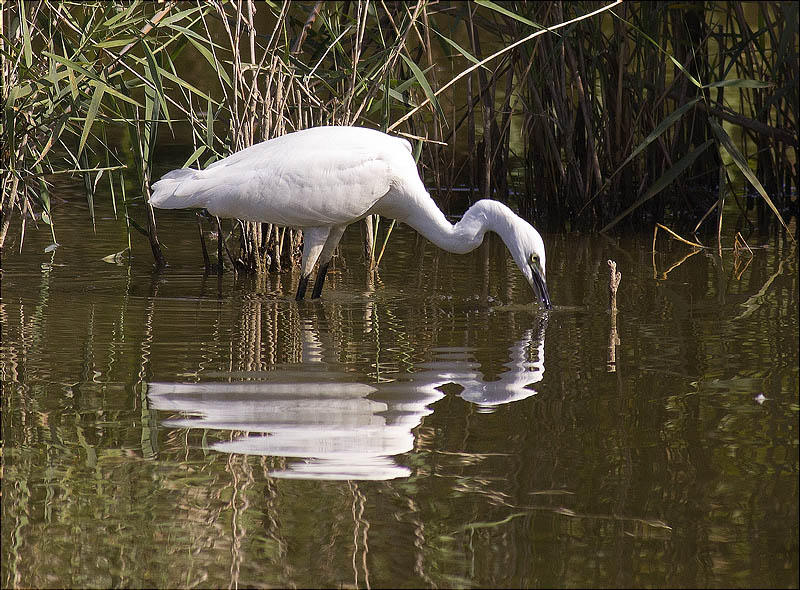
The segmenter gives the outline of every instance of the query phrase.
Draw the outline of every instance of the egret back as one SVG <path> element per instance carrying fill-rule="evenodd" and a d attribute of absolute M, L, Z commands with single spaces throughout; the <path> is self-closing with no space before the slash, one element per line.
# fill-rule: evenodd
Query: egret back
<path fill-rule="evenodd" d="M 408 171 L 408 161 L 413 162 L 410 145 L 406 140 L 390 136 L 374 130 L 354 127 L 318 127 L 281 136 L 252 146 L 214 163 L 204 170 L 177 170 L 170 172 L 152 186 L 151 205 L 161 208 L 206 208 L 213 215 L 292 226 L 309 227 L 347 224 L 363 217 L 369 210 L 398 180 L 396 170 Z"/>

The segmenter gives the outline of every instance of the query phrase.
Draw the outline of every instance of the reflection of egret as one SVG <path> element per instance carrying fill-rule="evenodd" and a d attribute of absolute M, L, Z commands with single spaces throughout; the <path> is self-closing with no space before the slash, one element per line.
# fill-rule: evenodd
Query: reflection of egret
<path fill-rule="evenodd" d="M 382 391 L 393 388 L 412 388 L 414 391 L 432 393 L 445 385 L 456 384 L 464 389 L 458 394 L 468 402 L 476 404 L 485 410 L 524 399 L 537 393 L 530 386 L 541 381 L 544 375 L 544 339 L 547 320 L 541 319 L 537 328 L 526 330 L 521 338 L 508 349 L 511 358 L 497 380 L 485 381 L 471 350 L 459 347 L 441 348 L 435 351 L 443 358 L 418 365 L 423 370 L 412 374 L 407 382 L 399 382 L 383 386 L 377 385 Z M 536 353 L 535 358 L 531 359 L 530 350 L 534 346 Z"/>
<path fill-rule="evenodd" d="M 544 372 L 544 342 L 546 319 L 541 319 L 537 328 L 527 330 L 509 349 L 510 360 L 496 381 L 485 381 L 470 348 L 441 348 L 435 350 L 435 361 L 420 365 L 421 370 L 395 381 L 368 384 L 342 380 L 353 378 L 339 367 L 311 321 L 301 321 L 301 363 L 280 366 L 260 375 L 264 380 L 232 383 L 209 382 L 194 384 L 150 383 L 147 394 L 154 409 L 185 413 L 191 416 L 166 420 L 162 424 L 172 427 L 243 431 L 254 434 L 212 444 L 211 448 L 223 452 L 302 458 L 306 461 L 289 463 L 284 470 L 272 472 L 272 476 L 326 479 L 389 479 L 410 475 L 409 469 L 397 464 L 392 457 L 414 450 L 414 430 L 432 410 L 431 406 L 444 396 L 440 388 L 448 384 L 458 384 L 463 388 L 460 397 L 486 410 L 526 398 L 537 392 L 529 387 L 542 380 Z"/>
<path fill-rule="evenodd" d="M 163 425 L 180 428 L 201 428 L 245 431 L 264 435 L 248 436 L 212 444 L 211 448 L 223 452 L 277 456 L 310 458 L 312 462 L 291 464 L 285 471 L 273 472 L 273 476 L 333 479 L 389 479 L 408 475 L 410 470 L 395 464 L 391 457 L 413 450 L 413 436 L 411 432 L 423 415 L 430 412 L 422 402 L 417 404 L 417 415 L 409 421 L 388 421 L 383 414 L 389 409 L 387 404 L 366 398 L 376 390 L 367 384 L 317 381 L 313 382 L 297 381 L 308 377 L 308 372 L 286 372 L 281 379 L 298 379 L 291 382 L 259 382 L 180 384 L 152 383 L 147 392 L 155 409 L 185 412 L 199 416 L 167 420 Z"/>
<path fill-rule="evenodd" d="M 311 298 L 319 297 L 331 257 L 347 225 L 374 213 L 405 222 L 442 249 L 456 253 L 465 253 L 479 247 L 487 230 L 499 234 L 539 300 L 549 309 L 550 301 L 545 281 L 545 249 L 540 235 L 532 226 L 499 202 L 487 199 L 476 202 L 456 225 L 450 224 L 427 192 L 419 176 L 409 141 L 373 130 L 355 127 L 332 126 L 312 128 L 278 137 L 252 146 L 214 163 L 204 170 L 184 169 L 171 171 L 152 186 L 151 205 L 161 208 L 206 208 L 212 215 L 305 228 L 301 276 L 296 296 L 298 300 L 304 297 L 311 271 L 318 260 L 320 264 Z"/>
<path fill-rule="evenodd" d="M 195 416 L 168 420 L 163 423 L 170 427 L 234 430 L 260 434 L 212 444 L 211 448 L 223 452 L 305 458 L 309 461 L 291 463 L 285 470 L 270 473 L 278 477 L 300 477 L 320 479 L 387 479 L 408 476 L 408 468 L 397 465 L 391 457 L 412 451 L 414 440 L 412 431 L 431 410 L 428 406 L 443 396 L 438 390 L 432 395 L 410 391 L 391 400 L 382 399 L 376 385 L 342 381 L 349 376 L 338 366 L 330 346 L 325 346 L 314 326 L 319 323 L 306 318 L 300 321 L 301 363 L 281 366 L 260 375 L 268 377 L 261 381 L 189 384 L 151 383 L 148 390 L 151 406 L 156 409 L 184 412 Z"/>
<path fill-rule="evenodd" d="M 546 320 L 542 319 L 537 330 L 528 329 L 524 334 L 522 338 L 508 349 L 511 355 L 511 361 L 506 364 L 507 370 L 502 373 L 497 381 L 486 382 L 481 379 L 459 383 L 464 387 L 464 391 L 459 394 L 463 399 L 487 408 L 524 399 L 536 393 L 536 391 L 528 387 L 543 380 L 545 368 L 544 363 L 544 334 L 546 326 Z M 529 350 L 531 346 L 535 347 L 536 356 L 535 360 L 530 359 Z"/>

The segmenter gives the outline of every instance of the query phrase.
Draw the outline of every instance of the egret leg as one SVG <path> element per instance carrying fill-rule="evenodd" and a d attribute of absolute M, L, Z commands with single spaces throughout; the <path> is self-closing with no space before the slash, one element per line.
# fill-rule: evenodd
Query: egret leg
<path fill-rule="evenodd" d="M 308 284 L 309 280 L 309 276 L 301 276 L 298 286 L 297 292 L 295 298 L 297 302 L 304 299 Z"/>
<path fill-rule="evenodd" d="M 321 294 L 326 275 L 330 261 L 347 225 L 340 225 L 331 227 L 323 248 L 319 257 L 319 267 L 312 293 L 312 299 L 319 298 Z"/>
<path fill-rule="evenodd" d="M 329 265 L 329 263 L 321 264 L 318 269 L 313 289 L 311 298 L 315 299 L 320 297 L 325 278 Z"/>
<path fill-rule="evenodd" d="M 204 261 L 204 265 L 205 273 L 208 274 L 211 268 L 211 265 L 204 237 L 202 225 L 202 215 L 200 211 L 196 211 L 196 216 L 198 228 L 201 244 L 202 253 Z"/>
<path fill-rule="evenodd" d="M 306 227 L 303 234 L 304 246 L 301 267 L 301 277 L 298 286 L 297 294 L 295 299 L 298 301 L 304 299 L 310 274 L 322 251 L 330 232 L 331 227 Z"/>

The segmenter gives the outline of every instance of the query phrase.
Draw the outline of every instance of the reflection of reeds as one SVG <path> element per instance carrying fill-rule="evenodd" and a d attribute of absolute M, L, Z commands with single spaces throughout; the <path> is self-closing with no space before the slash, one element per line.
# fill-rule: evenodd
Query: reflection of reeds
<path fill-rule="evenodd" d="M 273 363 L 292 363 L 302 339 L 299 320 L 333 340 L 327 349 L 360 376 L 369 371 L 373 350 L 399 373 L 415 372 L 432 346 L 474 346 L 485 365 L 506 360 L 496 347 L 516 333 L 510 313 L 491 313 L 438 298 L 391 302 L 376 296 L 375 321 L 381 324 L 379 342 L 364 338 L 359 303 L 334 300 L 303 308 L 261 296 L 261 326 L 244 321 L 253 301 L 207 294 L 198 303 L 169 297 L 177 288 L 163 281 L 157 293 L 131 281 L 98 293 L 89 290 L 85 306 L 73 308 L 84 329 L 66 334 L 55 319 L 74 297 L 63 289 L 60 266 L 44 266 L 31 294 L 8 273 L 0 313 L 4 331 L 0 367 L 6 399 L 3 416 L 7 448 L 28 449 L 4 461 L 8 567 L 5 585 L 44 586 L 48 580 L 39 564 L 46 554 L 69 560 L 73 572 L 84 573 L 118 538 L 120 578 L 136 582 L 145 567 L 159 586 L 218 585 L 230 582 L 229 569 L 242 555 L 240 586 L 254 574 L 246 565 L 258 562 L 274 586 L 309 585 L 336 585 L 349 569 L 356 537 L 359 581 L 364 584 L 364 531 L 369 522 L 370 583 L 384 586 L 387 548 L 417 585 L 455 586 L 441 569 L 454 559 L 473 558 L 476 567 L 464 584 L 511 586 L 521 580 L 510 575 L 534 552 L 546 552 L 552 535 L 530 542 L 530 531 L 549 526 L 575 546 L 590 546 L 583 555 L 594 565 L 596 556 L 588 539 L 641 541 L 646 563 L 686 563 L 682 545 L 707 541 L 703 527 L 714 523 L 720 498 L 703 496 L 710 473 L 719 478 L 736 472 L 738 457 L 709 453 L 706 432 L 721 432 L 729 442 L 762 438 L 775 456 L 756 464 L 779 475 L 794 451 L 791 408 L 767 421 L 755 421 L 731 395 L 697 395 L 691 382 L 699 375 L 708 387 L 732 362 L 715 353 L 720 342 L 733 341 L 743 328 L 755 330 L 753 359 L 770 359 L 769 374 L 752 380 L 770 397 L 791 399 L 797 385 L 796 349 L 765 336 L 796 318 L 798 256 L 786 238 L 775 249 L 758 251 L 741 284 L 750 300 L 733 303 L 748 315 L 727 324 L 699 313 L 682 320 L 669 299 L 641 297 L 640 326 L 627 332 L 618 394 L 584 377 L 605 360 L 595 347 L 585 346 L 586 313 L 563 314 L 549 343 L 546 388 L 538 398 L 495 417 L 505 428 L 465 410 L 455 391 L 441 400 L 416 430 L 415 451 L 405 460 L 415 473 L 409 481 L 361 484 L 355 521 L 350 512 L 356 500 L 345 483 L 309 487 L 269 478 L 268 471 L 285 468 L 286 458 L 252 458 L 227 463 L 207 448 L 215 433 L 172 430 L 149 423 L 159 460 L 139 459 L 139 392 L 120 385 L 137 382 L 143 352 L 147 352 L 146 378 L 197 368 L 210 378 L 225 378 L 249 357 L 240 355 L 240 341 L 256 342 L 240 329 L 261 329 L 261 349 L 275 351 Z M 584 237 L 576 241 L 567 267 L 552 266 L 567 300 L 605 305 L 608 251 Z M 680 349 L 681 362 L 697 366 L 650 394 L 647 372 L 662 365 L 662 343 L 670 335 L 654 328 L 675 323 L 697 330 L 697 345 Z M 790 514 L 794 504 L 790 494 L 777 498 L 775 510 L 763 515 L 761 478 L 746 479 L 743 518 L 758 527 L 775 526 L 774 514 Z M 79 521 L 97 524 L 73 549 L 53 524 Z M 33 374 L 40 369 L 82 380 L 75 387 L 48 390 Z M 639 294 L 648 281 L 632 271 L 620 296 Z M 429 247 L 423 271 L 410 268 L 409 285 L 427 283 L 432 259 Z M 303 545 L 325 545 L 311 571 Z M 114 512 L 140 521 L 133 532 L 118 524 Z M 454 269 L 444 255 L 435 292 Z M 479 273 L 486 262 L 476 255 L 467 266 L 457 270 Z M 195 351 L 183 357 L 174 344 L 190 341 Z M 101 507 L 105 518 L 87 521 L 87 509 Z M 698 284 L 710 285 L 697 255 Z M 420 497 L 444 498 L 452 511 Z M 658 486 L 642 483 L 638 473 L 648 473 Z M 97 466 L 86 465 L 91 448 L 97 453 Z M 675 545 L 650 545 L 675 535 Z M 720 527 L 720 534 L 734 534 L 738 527 Z M 768 543 L 760 543 L 759 554 L 770 555 Z M 158 558 L 141 546 L 162 548 Z M 792 556 L 782 549 L 773 564 Z M 98 371 L 105 384 L 91 381 Z M 775 485 L 792 485 L 784 476 Z M 517 534 L 527 542 L 511 544 Z M 518 326 L 528 313 L 517 313 Z M 588 282 L 595 265 L 600 273 Z M 595 461 L 582 460 L 590 450 Z M 631 370 L 641 362 L 645 372 Z"/>

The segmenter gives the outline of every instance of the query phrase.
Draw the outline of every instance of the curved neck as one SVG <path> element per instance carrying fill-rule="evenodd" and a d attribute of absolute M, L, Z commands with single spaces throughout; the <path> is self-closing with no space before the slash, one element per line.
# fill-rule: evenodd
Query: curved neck
<path fill-rule="evenodd" d="M 472 251 L 482 243 L 484 234 L 488 231 L 498 233 L 507 246 L 512 234 L 512 225 L 515 215 L 508 207 L 497 201 L 486 199 L 478 201 L 468 209 L 461 219 L 455 225 L 448 222 L 445 216 L 430 197 L 426 194 L 427 199 L 417 199 L 418 207 L 404 221 L 437 246 L 447 251 L 462 254 Z"/>

